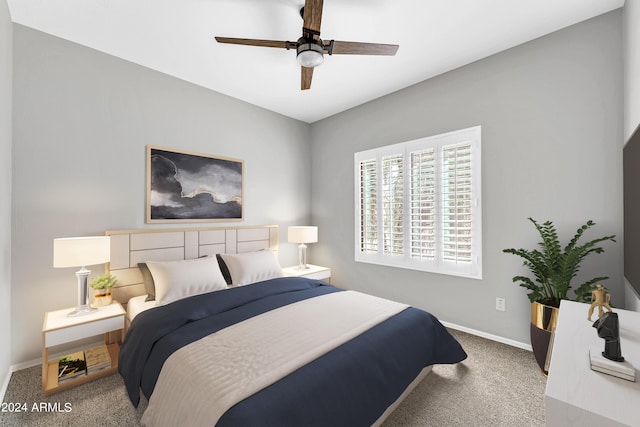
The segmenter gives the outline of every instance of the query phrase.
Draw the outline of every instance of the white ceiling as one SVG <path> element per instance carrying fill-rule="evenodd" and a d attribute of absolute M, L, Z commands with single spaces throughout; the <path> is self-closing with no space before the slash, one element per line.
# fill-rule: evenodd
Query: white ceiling
<path fill-rule="evenodd" d="M 14 22 L 84 45 L 305 122 L 313 122 L 527 41 L 620 7 L 625 0 L 386 0 L 325 0 L 321 31 L 322 39 L 400 44 L 395 57 L 334 55 L 326 58 L 324 64 L 315 69 L 311 90 L 300 91 L 300 70 L 293 51 L 216 43 L 213 37 L 218 36 L 296 41 L 301 34 L 302 20 L 298 12 L 305 0 L 7 0 Z"/>

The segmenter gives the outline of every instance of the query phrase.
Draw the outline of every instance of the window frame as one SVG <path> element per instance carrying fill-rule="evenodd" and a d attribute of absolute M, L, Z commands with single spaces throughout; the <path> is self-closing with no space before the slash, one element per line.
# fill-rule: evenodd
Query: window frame
<path fill-rule="evenodd" d="M 478 279 L 482 279 L 482 255 L 481 150 L 481 125 L 464 129 L 358 152 L 354 153 L 354 184 L 355 218 L 354 247 L 355 261 L 409 269 Z M 471 144 L 471 258 L 469 262 L 444 260 L 443 218 L 441 194 L 443 188 L 442 167 L 442 147 Z M 411 152 L 433 148 L 435 155 L 435 228 L 435 259 L 412 258 L 411 250 Z M 382 210 L 382 157 L 403 154 L 403 219 L 404 249 L 402 255 L 388 255 L 383 253 L 382 241 L 384 232 Z M 376 234 L 377 244 L 375 253 L 361 251 L 361 198 L 360 163 L 376 160 L 376 200 L 381 202 L 376 205 L 375 213 L 377 224 Z"/>

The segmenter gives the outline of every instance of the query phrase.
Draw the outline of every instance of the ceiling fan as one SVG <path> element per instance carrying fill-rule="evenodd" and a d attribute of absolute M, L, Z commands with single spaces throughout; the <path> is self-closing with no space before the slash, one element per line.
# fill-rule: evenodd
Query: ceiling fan
<path fill-rule="evenodd" d="M 298 62 L 301 66 L 301 90 L 310 89 L 314 67 L 320 65 L 324 60 L 324 54 L 383 55 L 394 56 L 400 46 L 391 44 L 367 43 L 330 40 L 327 44 L 320 37 L 320 29 L 322 16 L 323 0 L 305 0 L 305 4 L 300 11 L 303 21 L 302 36 L 295 42 L 283 41 L 219 37 L 215 37 L 217 42 L 222 43 L 289 49 L 296 49 Z"/>

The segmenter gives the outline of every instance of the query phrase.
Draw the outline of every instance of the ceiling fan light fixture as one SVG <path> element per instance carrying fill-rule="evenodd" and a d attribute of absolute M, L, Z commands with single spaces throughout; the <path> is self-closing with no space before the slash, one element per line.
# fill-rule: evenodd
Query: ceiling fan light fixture
<path fill-rule="evenodd" d="M 323 48 L 321 44 L 317 42 L 305 40 L 303 43 L 298 42 L 297 53 L 297 61 L 301 66 L 309 68 L 313 68 L 317 66 L 322 64 L 324 60 L 323 53 Z"/>

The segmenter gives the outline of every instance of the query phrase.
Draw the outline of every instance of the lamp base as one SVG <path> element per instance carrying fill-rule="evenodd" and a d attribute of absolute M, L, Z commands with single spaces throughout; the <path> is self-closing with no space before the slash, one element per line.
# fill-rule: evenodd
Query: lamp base
<path fill-rule="evenodd" d="M 91 272 L 83 266 L 80 270 L 76 272 L 77 281 L 78 289 L 78 304 L 76 308 L 66 316 L 72 317 L 85 315 L 90 314 L 98 310 L 91 307 L 88 303 L 87 285 L 87 281 L 88 277 Z"/>
<path fill-rule="evenodd" d="M 307 262 L 307 256 L 306 251 L 307 247 L 308 246 L 303 243 L 302 243 L 298 246 L 299 250 L 299 261 L 298 270 L 305 270 L 309 268 L 307 265 L 306 260 Z"/>
<path fill-rule="evenodd" d="M 98 311 L 96 308 L 91 307 L 88 305 L 83 305 L 85 306 L 81 306 L 77 307 L 72 311 L 67 314 L 68 317 L 72 317 L 79 316 L 87 315 L 95 312 Z"/>

